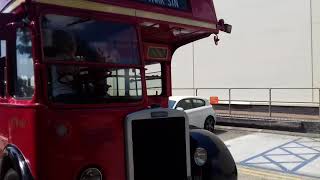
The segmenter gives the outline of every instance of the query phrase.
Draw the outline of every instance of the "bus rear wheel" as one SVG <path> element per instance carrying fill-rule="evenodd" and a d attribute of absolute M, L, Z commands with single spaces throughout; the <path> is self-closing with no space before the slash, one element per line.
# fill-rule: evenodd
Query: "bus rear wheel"
<path fill-rule="evenodd" d="M 20 180 L 20 178 L 18 172 L 13 169 L 9 169 L 5 175 L 4 178 L 4 180 Z"/>

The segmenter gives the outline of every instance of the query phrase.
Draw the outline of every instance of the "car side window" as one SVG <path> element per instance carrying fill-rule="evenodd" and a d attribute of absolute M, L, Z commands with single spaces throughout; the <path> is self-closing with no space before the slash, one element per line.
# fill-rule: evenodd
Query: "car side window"
<path fill-rule="evenodd" d="M 6 78 L 5 74 L 6 64 L 6 41 L 4 40 L 0 40 L 0 98 L 3 98 L 5 96 L 6 90 Z"/>
<path fill-rule="evenodd" d="M 205 101 L 200 99 L 194 99 L 192 100 L 193 102 L 193 108 L 197 108 L 205 106 Z"/>
<path fill-rule="evenodd" d="M 176 107 L 180 107 L 184 109 L 185 110 L 192 109 L 192 103 L 191 99 L 182 99 L 184 100 L 180 100 Z"/>

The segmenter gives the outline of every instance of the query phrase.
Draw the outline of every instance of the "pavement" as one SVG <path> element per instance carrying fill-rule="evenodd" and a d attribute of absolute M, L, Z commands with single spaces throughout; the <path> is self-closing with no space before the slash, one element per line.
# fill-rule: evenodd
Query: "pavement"
<path fill-rule="evenodd" d="M 302 118 L 303 115 L 297 116 L 293 114 L 286 114 L 291 117 L 287 117 L 271 116 L 273 117 L 264 116 L 257 112 L 232 112 L 235 113 L 231 115 L 223 113 L 222 114 L 220 109 L 217 113 L 217 125 L 232 126 L 244 127 L 259 128 L 277 130 L 297 132 L 312 133 L 320 133 L 320 116 L 313 116 L 312 115 L 313 119 Z M 301 119 L 297 118 L 300 117 Z"/>
<path fill-rule="evenodd" d="M 315 134 L 295 133 L 289 132 L 254 129 L 217 126 L 216 129 L 216 133 L 226 144 L 234 158 L 237 164 L 239 173 L 239 180 L 282 179 L 320 179 L 320 134 Z"/>
<path fill-rule="evenodd" d="M 238 180 L 302 180 L 303 178 L 298 176 L 290 175 L 282 173 L 265 170 L 261 169 L 244 167 L 238 165 L 238 174 L 239 172 Z"/>
<path fill-rule="evenodd" d="M 276 112 L 272 112 L 271 116 L 273 117 L 271 118 L 282 119 L 288 119 L 306 121 L 317 121 L 320 119 L 319 114 L 315 115 L 303 114 L 285 113 Z M 237 110 L 233 110 L 232 113 L 234 115 L 242 115 L 252 117 L 269 117 L 269 112 L 256 112 L 241 110 L 243 111 Z M 217 113 L 222 114 L 229 114 L 229 110 L 216 110 Z"/>

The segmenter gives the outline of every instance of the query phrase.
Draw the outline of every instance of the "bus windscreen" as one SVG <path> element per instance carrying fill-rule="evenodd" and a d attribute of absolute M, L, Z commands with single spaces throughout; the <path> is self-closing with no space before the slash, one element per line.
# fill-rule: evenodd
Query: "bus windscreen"
<path fill-rule="evenodd" d="M 140 63 L 137 33 L 135 28 L 136 27 L 130 24 L 115 22 L 98 20 L 87 18 L 49 14 L 42 17 L 42 26 L 43 48 L 45 60 L 73 61 L 120 64 L 125 65 L 138 65 Z"/>
<path fill-rule="evenodd" d="M 139 101 L 142 97 L 142 84 L 139 64 L 141 64 L 139 53 L 138 39 L 136 29 L 134 25 L 117 22 L 100 20 L 70 16 L 48 14 L 42 17 L 41 25 L 44 61 L 48 63 L 48 92 L 50 100 L 60 103 L 71 104 L 93 104 L 126 101 Z"/>

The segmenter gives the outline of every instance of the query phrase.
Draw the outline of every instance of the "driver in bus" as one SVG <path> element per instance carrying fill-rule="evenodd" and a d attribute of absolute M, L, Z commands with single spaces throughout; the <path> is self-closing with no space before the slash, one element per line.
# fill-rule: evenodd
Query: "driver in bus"
<path fill-rule="evenodd" d="M 79 69 L 73 66 L 71 67 L 67 65 L 54 65 L 51 70 L 52 82 L 52 95 L 55 97 L 61 95 L 66 95 L 75 94 L 76 92 L 75 88 L 73 86 L 75 79 L 79 72 Z M 67 32 L 63 30 L 57 30 L 53 32 L 52 37 L 52 42 L 53 48 L 55 51 L 55 55 L 54 59 L 56 60 L 65 61 L 71 61 L 76 60 L 77 45 L 75 39 L 72 35 L 72 34 Z"/>
<path fill-rule="evenodd" d="M 63 30 L 57 30 L 53 32 L 52 37 L 53 37 L 52 41 L 55 51 L 57 60 L 74 60 L 76 59 L 77 45 L 76 41 L 73 35 Z"/>
<path fill-rule="evenodd" d="M 94 42 L 90 44 L 90 45 L 95 54 L 94 59 L 95 57 L 95 62 L 104 63 L 112 63 L 114 64 L 119 63 L 120 56 L 118 52 L 114 49 L 113 49 L 108 41 L 100 42 Z M 98 70 L 91 72 L 91 74 L 95 79 L 94 84 L 93 82 L 94 90 L 95 94 L 98 96 L 110 96 L 108 92 L 111 86 L 110 85 L 106 83 L 106 78 L 111 77 L 112 71 L 109 69 L 104 69 L 102 70 Z"/>

